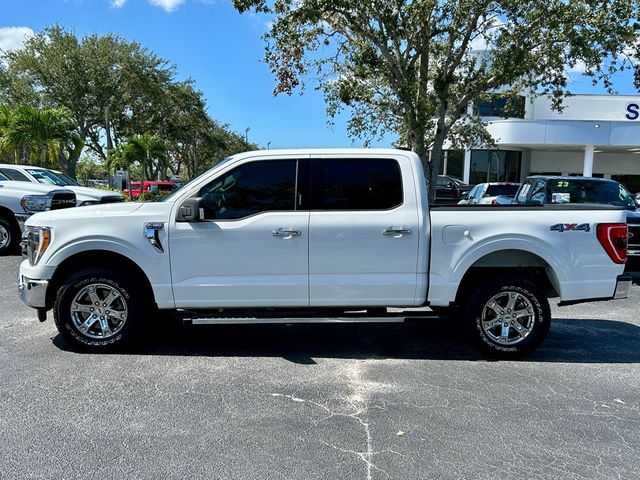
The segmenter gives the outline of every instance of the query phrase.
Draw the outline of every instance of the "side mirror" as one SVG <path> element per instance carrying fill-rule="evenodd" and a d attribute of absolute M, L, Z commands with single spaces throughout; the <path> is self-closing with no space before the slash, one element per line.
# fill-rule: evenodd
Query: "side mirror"
<path fill-rule="evenodd" d="M 202 198 L 198 197 L 193 197 L 185 200 L 180 206 L 176 215 L 176 222 L 197 222 L 201 220 L 200 211 L 202 207 Z"/>

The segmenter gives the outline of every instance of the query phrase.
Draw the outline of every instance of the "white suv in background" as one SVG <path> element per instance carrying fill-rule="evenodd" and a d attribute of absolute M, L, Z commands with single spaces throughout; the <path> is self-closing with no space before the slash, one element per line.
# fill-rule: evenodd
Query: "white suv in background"
<path fill-rule="evenodd" d="M 60 172 L 41 167 L 25 165 L 0 164 L 0 172 L 6 177 L 14 181 L 36 183 L 66 188 L 73 191 L 76 195 L 78 206 L 82 206 L 120 202 L 124 201 L 123 195 L 115 192 L 82 186 L 76 181 Z"/>

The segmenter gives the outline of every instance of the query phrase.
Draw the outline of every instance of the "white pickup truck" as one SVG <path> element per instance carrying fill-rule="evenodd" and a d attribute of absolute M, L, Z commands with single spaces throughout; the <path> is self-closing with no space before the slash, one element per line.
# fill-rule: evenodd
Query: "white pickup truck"
<path fill-rule="evenodd" d="M 41 185 L 26 184 L 19 182 L 11 181 L 0 172 L 0 255 L 18 253 L 22 227 L 27 218 L 35 213 L 63 208 L 76 207 L 76 196 L 74 192 L 60 187 Z"/>
<path fill-rule="evenodd" d="M 23 249 L 27 257 L 20 266 L 19 290 L 24 303 L 37 309 L 41 321 L 52 308 L 59 333 L 73 344 L 97 351 L 132 341 L 160 320 L 159 311 L 176 311 L 194 323 L 277 323 L 347 321 L 399 321 L 412 314 L 409 308 L 429 306 L 441 316 L 450 311 L 480 348 L 500 357 L 516 357 L 532 352 L 545 338 L 551 321 L 548 297 L 559 297 L 562 304 L 628 297 L 632 279 L 623 275 L 627 235 L 624 210 L 603 206 L 451 206 L 429 209 L 422 165 L 417 155 L 407 151 L 382 149 L 270 150 L 244 153 L 226 159 L 160 203 L 126 203 L 95 206 L 34 215 L 27 222 Z"/>
<path fill-rule="evenodd" d="M 0 164 L 0 174 L 14 181 L 28 183 L 41 184 L 63 188 L 73 191 L 76 195 L 76 200 L 77 206 L 84 206 L 108 203 L 120 202 L 124 201 L 124 197 L 119 193 L 111 191 L 81 186 L 78 182 L 62 173 L 62 172 L 41 167 L 26 165 Z"/>

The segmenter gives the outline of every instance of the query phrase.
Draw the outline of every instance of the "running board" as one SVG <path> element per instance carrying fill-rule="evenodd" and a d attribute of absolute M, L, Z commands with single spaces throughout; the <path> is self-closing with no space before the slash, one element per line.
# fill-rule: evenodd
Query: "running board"
<path fill-rule="evenodd" d="M 183 321 L 188 324 L 197 325 L 242 324 L 297 324 L 306 323 L 310 324 L 325 323 L 403 323 L 406 317 L 400 316 L 372 317 L 318 317 L 309 316 L 311 317 L 274 317 L 270 318 L 264 317 L 216 317 L 202 318 L 198 317 L 192 318 L 184 318 Z"/>

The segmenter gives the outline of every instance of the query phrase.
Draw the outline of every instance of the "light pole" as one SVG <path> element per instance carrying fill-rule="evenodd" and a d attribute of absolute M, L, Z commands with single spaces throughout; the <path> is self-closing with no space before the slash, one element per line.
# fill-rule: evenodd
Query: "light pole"
<path fill-rule="evenodd" d="M 270 148 L 271 141 L 268 141 L 266 147 L 267 145 L 267 150 L 271 149 Z"/>
<path fill-rule="evenodd" d="M 248 133 L 251 129 L 252 128 L 248 127 L 245 130 L 245 143 L 248 149 L 249 142 L 248 144 Z"/>

